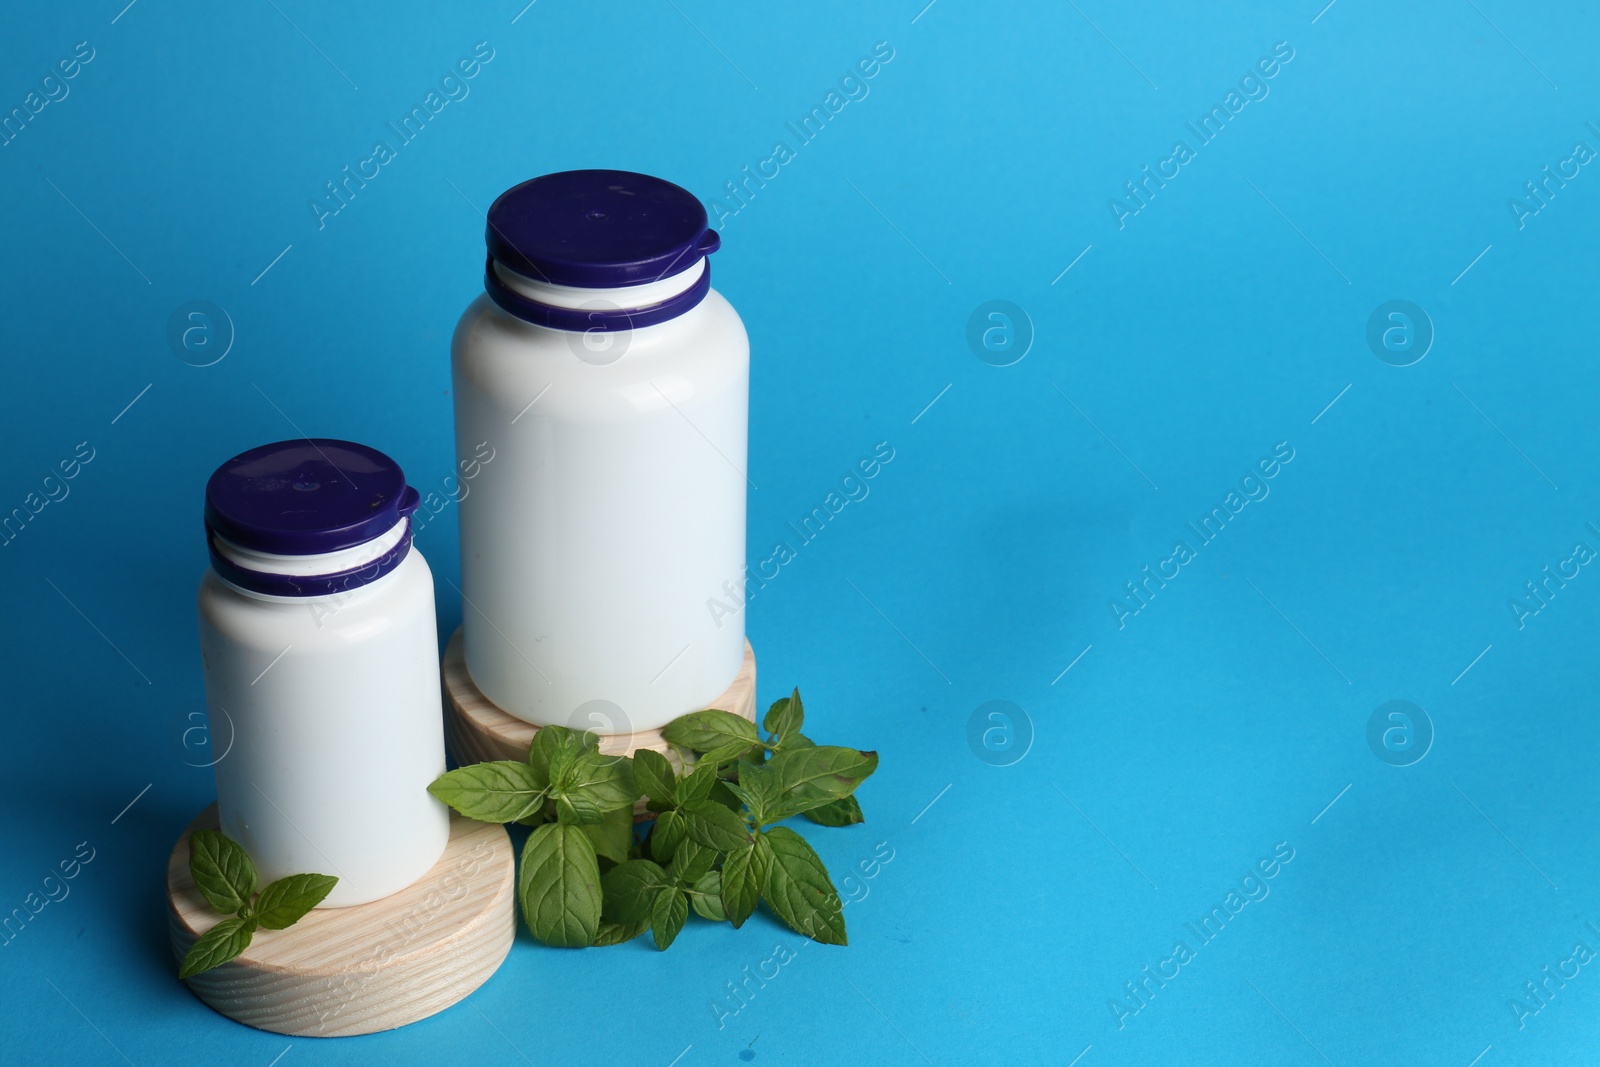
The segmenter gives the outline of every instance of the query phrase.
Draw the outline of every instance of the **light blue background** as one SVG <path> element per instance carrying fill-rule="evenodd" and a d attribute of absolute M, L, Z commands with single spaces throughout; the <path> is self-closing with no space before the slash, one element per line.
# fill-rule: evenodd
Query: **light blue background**
<path fill-rule="evenodd" d="M 280 0 L 14 7 L 0 45 L 0 110 L 9 111 L 81 40 L 95 57 L 0 155 L 4 218 L 2 510 L 18 506 L 84 440 L 96 457 L 0 554 L 6 588 L 2 912 L 18 906 L 84 840 L 96 857 L 0 954 L 5 1058 L 16 1062 L 545 1064 L 926 1063 L 1550 1065 L 1593 1062 L 1600 966 L 1587 966 L 1521 1027 L 1508 1003 L 1600 926 L 1594 647 L 1600 580 L 1587 566 L 1521 627 L 1507 602 L 1581 541 L 1600 549 L 1593 351 L 1600 172 L 1586 166 L 1520 227 L 1507 202 L 1581 140 L 1600 150 L 1595 14 L 1581 4 L 1323 2 L 1203 4 L 810 4 L 786 10 L 711 2 L 383 4 L 363 11 Z M 355 438 L 391 452 L 425 491 L 453 468 L 448 336 L 482 279 L 482 209 L 510 184 L 550 170 L 608 165 L 665 175 L 712 202 L 883 40 L 895 58 L 725 226 L 714 282 L 745 316 L 753 347 L 749 555 L 755 563 L 881 440 L 896 458 L 748 608 L 764 704 L 799 683 L 817 738 L 881 750 L 882 770 L 862 789 L 866 826 L 806 832 L 839 877 L 884 841 L 894 854 L 847 909 L 850 948 L 808 947 L 720 1030 L 710 1002 L 793 935 L 763 915 L 741 932 L 696 922 L 672 949 L 550 950 L 521 937 L 501 972 L 464 1004 L 396 1033 L 328 1042 L 258 1033 L 211 1013 L 174 979 L 160 885 L 170 844 L 214 789 L 180 739 L 203 702 L 192 596 L 205 560 L 199 519 L 203 478 L 237 450 L 301 433 Z M 1122 1028 L 1108 1004 L 1280 841 L 1295 850 L 1270 887 Z M 1270 487 L 1121 629 L 1108 604 L 1281 441 L 1295 450 Z M 495 59 L 322 230 L 308 204 L 482 40 Z M 1295 58 L 1123 228 L 1106 205 L 1283 40 Z M 1437 337 L 1421 362 L 1397 369 L 1367 348 L 1367 317 L 1391 298 L 1425 308 Z M 224 360 L 198 369 L 168 348 L 167 317 L 190 299 L 224 307 L 237 336 Z M 1437 734 L 1420 763 L 1391 767 L 1367 746 L 1368 717 L 1392 698 L 1420 704 Z M 966 344 L 968 316 L 992 298 L 1025 308 L 1035 339 L 1020 363 L 988 366 Z M 1032 749 L 999 768 L 968 748 L 968 717 L 988 700 L 1014 701 L 1031 721 Z M 459 578 L 453 511 L 417 538 L 438 575 Z M 461 618 L 455 591 L 439 582 L 442 635 Z"/>

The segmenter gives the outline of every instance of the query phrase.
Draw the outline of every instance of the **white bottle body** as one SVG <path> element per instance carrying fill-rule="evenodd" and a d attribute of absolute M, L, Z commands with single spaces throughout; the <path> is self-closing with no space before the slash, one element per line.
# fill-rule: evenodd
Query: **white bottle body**
<path fill-rule="evenodd" d="M 426 788 L 445 770 L 437 639 L 431 571 L 414 548 L 396 568 L 370 584 L 329 596 L 285 597 L 242 591 L 208 569 L 199 591 L 200 633 L 221 830 L 243 846 L 258 867 L 262 884 L 298 872 L 332 874 L 340 880 L 321 907 L 344 907 L 383 898 L 417 881 L 437 862 L 449 839 L 449 812 Z"/>
<path fill-rule="evenodd" d="M 479 689 L 500 708 L 526 721 L 619 733 L 659 728 L 683 713 L 704 707 L 730 684 L 744 658 L 743 598 L 749 350 L 744 324 L 715 290 L 678 318 L 626 332 L 588 335 L 529 324 L 481 297 L 466 309 L 453 340 L 457 457 L 468 460 L 485 441 L 495 450 L 460 506 L 464 642 L 468 670 Z M 663 287 L 681 288 L 698 275 L 698 267 L 679 278 L 631 289 L 577 290 L 538 286 L 502 271 L 513 288 L 574 307 L 589 295 L 614 307 L 660 299 Z"/>

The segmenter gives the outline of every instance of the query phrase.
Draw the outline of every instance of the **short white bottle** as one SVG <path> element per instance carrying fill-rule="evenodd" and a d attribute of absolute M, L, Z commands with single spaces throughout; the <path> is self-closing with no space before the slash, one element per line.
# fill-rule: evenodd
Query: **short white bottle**
<path fill-rule="evenodd" d="M 465 659 L 474 683 L 493 703 L 522 720 L 619 733 L 654 729 L 713 700 L 732 682 L 744 655 L 743 599 L 749 348 L 741 318 L 710 285 L 709 256 L 720 244 L 698 199 L 673 183 L 628 171 L 588 170 L 547 175 L 512 188 L 497 200 L 488 214 L 485 292 L 466 309 L 452 342 L 457 454 L 467 460 L 486 442 L 496 450 L 460 506 Z"/>
<path fill-rule="evenodd" d="M 433 583 L 427 563 L 411 546 L 410 519 L 418 498 L 393 460 L 366 446 L 328 439 L 302 439 L 253 448 L 222 465 L 207 483 L 205 517 L 212 565 L 200 584 L 199 619 L 221 830 L 244 846 L 265 882 L 294 873 L 326 873 L 340 879 L 321 907 L 354 906 L 387 896 L 417 881 L 438 861 L 449 839 L 449 813 L 426 789 L 445 768 Z"/>

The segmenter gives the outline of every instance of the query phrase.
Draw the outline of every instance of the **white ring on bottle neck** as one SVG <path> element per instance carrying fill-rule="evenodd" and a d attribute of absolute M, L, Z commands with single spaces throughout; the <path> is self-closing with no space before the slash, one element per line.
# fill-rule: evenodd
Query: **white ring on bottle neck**
<path fill-rule="evenodd" d="M 598 307 L 624 309 L 641 308 L 658 303 L 689 290 L 706 271 L 707 259 L 702 256 L 690 268 L 666 278 L 638 285 L 612 288 L 581 288 L 536 281 L 506 267 L 498 260 L 494 260 L 494 270 L 504 284 L 526 298 L 551 307 L 588 310 Z"/>
<path fill-rule="evenodd" d="M 300 577 L 314 577 L 340 573 L 362 567 L 380 558 L 401 542 L 407 531 L 409 518 L 403 518 L 388 530 L 373 539 L 351 547 L 331 552 L 305 555 L 288 555 L 262 552 L 244 548 L 226 540 L 219 535 L 212 535 L 218 554 L 242 569 L 264 573 Z"/>

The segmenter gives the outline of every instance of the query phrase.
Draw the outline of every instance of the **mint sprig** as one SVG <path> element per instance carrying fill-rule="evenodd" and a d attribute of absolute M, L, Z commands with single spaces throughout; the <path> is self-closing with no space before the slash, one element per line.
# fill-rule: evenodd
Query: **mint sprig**
<path fill-rule="evenodd" d="M 602 755 L 595 735 L 551 725 L 537 731 L 525 762 L 495 761 L 449 771 L 430 786 L 431 792 L 461 814 L 484 822 L 516 822 L 535 827 L 522 851 L 518 885 L 522 917 L 537 940 L 560 947 L 621 944 L 649 930 L 657 949 L 666 949 L 681 933 L 691 914 L 741 927 L 764 901 L 772 914 L 798 932 L 822 943 L 846 944 L 842 902 L 820 858 L 802 836 L 781 822 L 798 815 L 822 826 L 846 826 L 865 821 L 854 790 L 877 769 L 877 753 L 816 744 L 803 734 L 804 710 L 798 689 L 770 706 L 761 725 L 714 708 L 684 715 L 664 728 L 663 737 L 681 753 L 682 772 L 662 753 L 641 749 L 630 758 Z M 642 798 L 655 820 L 644 839 L 636 841 L 632 821 L 634 803 Z"/>
<path fill-rule="evenodd" d="M 190 872 L 198 890 L 213 910 L 232 917 L 225 918 L 199 937 L 181 962 L 179 976 L 184 980 L 237 958 L 249 946 L 257 929 L 281 930 L 293 925 L 327 897 L 338 881 L 336 877 L 318 874 L 290 875 L 268 884 L 257 894 L 258 872 L 243 847 L 216 829 L 196 830 L 190 837 Z"/>

